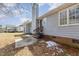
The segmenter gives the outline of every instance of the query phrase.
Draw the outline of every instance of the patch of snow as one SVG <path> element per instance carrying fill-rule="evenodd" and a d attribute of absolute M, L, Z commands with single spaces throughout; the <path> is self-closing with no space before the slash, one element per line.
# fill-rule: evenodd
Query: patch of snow
<path fill-rule="evenodd" d="M 46 44 L 47 42 L 47 46 L 48 48 L 52 48 L 57 52 L 52 54 L 53 55 L 55 55 L 56 53 L 56 55 L 64 52 L 63 49 L 58 47 L 58 44 L 52 41 L 47 41 Z"/>
<path fill-rule="evenodd" d="M 55 43 L 56 42 L 50 41 L 45 42 L 47 43 L 47 46 L 48 48 L 53 47 L 59 45 Z"/>

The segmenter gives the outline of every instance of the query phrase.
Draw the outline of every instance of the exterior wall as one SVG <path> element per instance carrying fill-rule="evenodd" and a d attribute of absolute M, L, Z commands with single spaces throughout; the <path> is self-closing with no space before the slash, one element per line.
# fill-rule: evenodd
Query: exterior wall
<path fill-rule="evenodd" d="M 79 25 L 75 25 L 65 26 L 58 26 L 58 21 L 59 19 L 58 18 L 59 16 L 57 12 L 56 14 L 49 16 L 45 18 L 44 17 L 42 24 L 43 22 L 43 26 L 44 30 L 43 28 L 44 31 L 43 31 L 45 35 L 51 35 L 65 37 L 74 38 L 79 39 Z"/>
<path fill-rule="evenodd" d="M 23 25 L 23 26 L 24 31 L 23 29 L 24 33 L 31 33 L 31 23 L 27 23 Z"/>
<path fill-rule="evenodd" d="M 26 33 L 26 25 L 24 23 L 23 28 L 23 32 Z"/>
<path fill-rule="evenodd" d="M 27 24 L 25 28 L 25 32 L 23 33 L 31 33 L 31 26 Z"/>
<path fill-rule="evenodd" d="M 18 32 L 23 32 L 23 27 L 22 26 L 18 26 L 17 29 Z"/>
<path fill-rule="evenodd" d="M 27 30 L 26 31 L 27 33 L 31 33 L 31 27 L 29 26 L 27 26 Z"/>

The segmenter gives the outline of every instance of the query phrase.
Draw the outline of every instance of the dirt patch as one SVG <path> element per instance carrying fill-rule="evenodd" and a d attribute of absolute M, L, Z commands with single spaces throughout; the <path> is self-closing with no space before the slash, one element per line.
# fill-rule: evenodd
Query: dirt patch
<path fill-rule="evenodd" d="M 40 40 L 37 44 L 29 46 L 30 51 L 34 54 L 32 55 L 43 56 L 71 56 L 69 55 L 74 56 L 79 56 L 79 49 L 76 49 L 68 46 L 60 45 L 60 43 L 57 47 L 53 48 L 48 48 L 46 43 L 45 42 L 47 41 L 40 42 Z M 60 52 L 60 50 L 61 50 L 61 51 Z"/>

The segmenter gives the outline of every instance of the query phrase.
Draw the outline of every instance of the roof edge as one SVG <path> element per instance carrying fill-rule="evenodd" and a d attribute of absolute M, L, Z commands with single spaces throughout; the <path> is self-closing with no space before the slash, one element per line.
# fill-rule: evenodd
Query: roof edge
<path fill-rule="evenodd" d="M 37 19 L 43 19 L 43 18 L 51 15 L 57 13 L 55 12 L 59 12 L 59 11 L 69 7 L 78 3 L 65 3 L 61 5 L 56 8 L 51 10 L 44 14 L 38 17 Z"/>

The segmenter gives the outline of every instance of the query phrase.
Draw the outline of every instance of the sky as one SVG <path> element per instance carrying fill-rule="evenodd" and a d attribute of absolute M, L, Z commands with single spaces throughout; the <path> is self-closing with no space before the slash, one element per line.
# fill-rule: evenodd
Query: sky
<path fill-rule="evenodd" d="M 1 25 L 9 25 L 10 24 L 10 25 L 19 25 L 28 20 L 32 20 L 32 14 L 31 13 L 32 12 L 32 4 L 29 3 L 20 3 L 20 4 L 17 4 L 18 8 L 16 8 L 16 4 L 3 4 L 8 7 L 9 10 L 11 10 L 12 11 L 12 15 L 14 15 L 14 16 L 11 16 L 11 14 L 9 14 L 9 16 L 6 17 L 6 16 L 0 13 L 0 23 Z M 58 4 L 57 3 L 39 3 L 39 16 L 44 14 L 52 9 L 56 8 L 57 6 L 61 5 L 61 3 L 58 3 Z M 5 11 L 5 9 L 2 9 L 3 10 Z M 7 10 L 6 10 L 6 13 L 7 13 Z M 1 8 L 0 8 L 1 9 Z M 20 12 L 19 12 L 20 11 Z"/>

